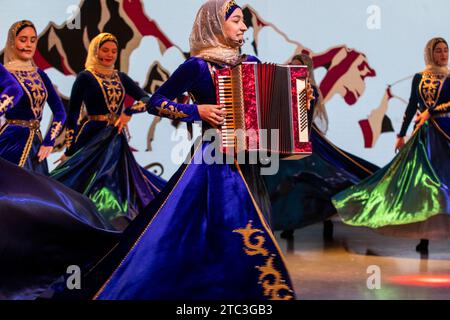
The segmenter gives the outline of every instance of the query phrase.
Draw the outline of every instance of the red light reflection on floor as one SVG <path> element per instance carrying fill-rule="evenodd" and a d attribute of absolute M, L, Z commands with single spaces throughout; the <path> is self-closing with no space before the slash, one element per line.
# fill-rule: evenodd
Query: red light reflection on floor
<path fill-rule="evenodd" d="M 401 276 L 393 276 L 388 278 L 388 282 L 395 284 L 411 286 L 420 286 L 443 287 L 450 287 L 450 275 L 405 275 Z"/>

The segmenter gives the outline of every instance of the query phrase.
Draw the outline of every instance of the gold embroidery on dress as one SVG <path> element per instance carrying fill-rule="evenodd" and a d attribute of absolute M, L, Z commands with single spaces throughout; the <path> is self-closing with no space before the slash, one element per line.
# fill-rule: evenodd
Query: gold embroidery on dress
<path fill-rule="evenodd" d="M 450 102 L 446 102 L 448 103 L 444 103 L 437 106 L 434 110 L 435 111 L 442 111 L 447 110 L 450 106 Z"/>
<path fill-rule="evenodd" d="M 62 122 L 60 121 L 56 122 L 53 122 L 51 126 L 51 140 L 55 140 L 59 134 L 62 128 Z"/>
<path fill-rule="evenodd" d="M 244 250 L 247 255 L 251 256 L 260 254 L 264 256 L 268 256 L 268 252 L 263 246 L 265 242 L 265 239 L 262 235 L 253 237 L 257 242 L 252 244 L 251 238 L 254 234 L 258 233 L 263 234 L 263 231 L 259 229 L 253 229 L 250 221 L 244 229 L 237 229 L 232 232 L 240 233 L 243 237 L 244 244 L 245 246 Z"/>
<path fill-rule="evenodd" d="M 261 284 L 263 288 L 263 292 L 265 296 L 272 300 L 291 300 L 294 298 L 292 289 L 287 285 L 280 272 L 276 270 L 273 264 L 274 259 L 276 256 L 268 251 L 264 246 L 265 241 L 264 234 L 264 230 L 253 228 L 252 224 L 253 220 L 250 220 L 245 228 L 236 229 L 232 231 L 242 235 L 244 244 L 244 250 L 247 255 L 250 256 L 262 255 L 265 259 L 265 265 L 255 267 L 260 271 L 259 280 L 259 284 Z M 256 237 L 255 234 L 259 234 Z"/>
<path fill-rule="evenodd" d="M 142 112 L 146 110 L 146 103 L 142 102 L 144 101 L 140 101 L 138 102 L 131 107 L 132 110 L 138 112 Z"/>
<path fill-rule="evenodd" d="M 2 94 L 1 98 L 0 99 L 0 114 L 1 114 L 5 113 L 8 109 L 9 107 L 13 105 L 13 102 L 14 96 L 10 96 L 6 94 Z"/>
<path fill-rule="evenodd" d="M 169 106 L 167 109 L 166 106 L 168 103 L 169 102 L 165 101 L 160 105 L 162 106 L 155 108 L 158 110 L 158 114 L 161 116 L 165 115 L 172 119 L 180 119 L 188 117 L 188 115 L 184 113 L 185 112 L 179 110 L 175 107 L 173 105 L 169 105 Z"/>
<path fill-rule="evenodd" d="M 288 295 L 282 296 L 282 292 L 290 292 L 291 290 L 289 286 L 285 283 L 280 272 L 275 269 L 273 265 L 274 257 L 271 257 L 266 260 L 266 264 L 263 266 L 258 266 L 257 268 L 261 273 L 259 279 L 262 284 L 264 291 L 264 296 L 269 296 L 271 300 L 289 300 L 293 299 L 293 295 Z"/>
<path fill-rule="evenodd" d="M 92 74 L 99 84 L 104 96 L 105 102 L 109 111 L 112 113 L 117 114 L 119 111 L 125 99 L 125 89 L 123 86 L 119 76 L 117 72 L 114 72 L 110 75 L 106 75 L 99 73 L 92 69 L 87 69 Z"/>
<path fill-rule="evenodd" d="M 442 87 L 445 79 L 445 75 L 436 74 L 429 72 L 423 72 L 421 81 L 419 85 L 419 89 L 420 95 L 425 105 L 429 108 L 433 108 L 436 104 L 439 98 Z"/>
<path fill-rule="evenodd" d="M 16 71 L 12 73 L 16 78 L 21 85 L 24 90 L 24 92 L 28 95 L 32 111 L 36 119 L 40 120 L 42 117 L 43 108 L 47 99 L 48 95 L 47 91 L 43 82 L 38 72 L 34 71 Z"/>
<path fill-rule="evenodd" d="M 31 150 L 33 139 L 34 141 L 34 136 L 36 132 L 35 130 L 30 129 L 29 137 L 28 138 L 26 144 L 22 153 L 21 158 L 18 165 L 20 167 L 24 167 L 25 164 Z"/>
<path fill-rule="evenodd" d="M 76 132 L 72 129 L 70 130 L 66 130 L 65 135 L 65 144 L 66 148 L 70 148 L 70 147 L 72 144 L 74 137 L 74 133 Z"/>
<path fill-rule="evenodd" d="M 2 127 L 0 129 L 0 135 L 2 135 L 4 131 L 5 131 L 8 126 L 8 123 L 4 123 Z"/>
<path fill-rule="evenodd" d="M 77 134 L 77 136 L 75 138 L 75 142 L 76 144 L 83 131 L 86 126 L 91 120 L 88 120 L 84 122 L 81 127 Z"/>

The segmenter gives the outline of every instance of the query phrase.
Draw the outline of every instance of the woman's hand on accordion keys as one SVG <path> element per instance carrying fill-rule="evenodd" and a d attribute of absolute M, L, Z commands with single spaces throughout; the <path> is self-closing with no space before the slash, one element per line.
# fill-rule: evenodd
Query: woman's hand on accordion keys
<path fill-rule="evenodd" d="M 310 82 L 307 82 L 306 91 L 307 105 L 307 109 L 310 110 L 311 108 L 311 101 L 315 100 L 314 94 L 314 90 Z"/>
<path fill-rule="evenodd" d="M 216 105 L 204 104 L 202 105 L 198 105 L 198 111 L 201 118 L 203 120 L 207 122 L 216 128 L 223 124 L 225 113 L 226 112 L 221 109 L 223 107 Z"/>

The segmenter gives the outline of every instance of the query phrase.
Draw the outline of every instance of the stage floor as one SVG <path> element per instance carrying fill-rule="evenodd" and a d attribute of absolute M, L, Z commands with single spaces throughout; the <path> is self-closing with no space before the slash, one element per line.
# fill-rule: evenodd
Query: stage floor
<path fill-rule="evenodd" d="M 430 241 L 428 256 L 415 252 L 416 240 L 390 237 L 379 235 L 368 229 L 351 227 L 335 221 L 334 226 L 334 241 L 327 243 L 322 240 L 322 224 L 318 224 L 295 231 L 293 240 L 280 239 L 280 232 L 275 232 L 278 242 L 285 255 L 290 273 L 299 299 L 385 299 L 416 299 L 425 300 L 450 299 L 450 240 Z M 377 283 L 381 284 L 380 288 L 376 289 Z M 376 276 L 380 275 L 378 283 Z"/>

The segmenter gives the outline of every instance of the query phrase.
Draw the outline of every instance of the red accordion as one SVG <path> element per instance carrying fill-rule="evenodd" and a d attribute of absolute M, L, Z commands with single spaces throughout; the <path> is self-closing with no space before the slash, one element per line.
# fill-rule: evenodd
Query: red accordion
<path fill-rule="evenodd" d="M 245 62 L 233 68 L 225 68 L 215 71 L 216 90 L 217 102 L 226 112 L 225 120 L 221 128 L 221 148 L 224 153 L 247 151 L 266 151 L 278 153 L 282 159 L 299 159 L 312 153 L 311 143 L 309 139 L 307 96 L 308 70 L 306 66 L 290 65 L 261 64 L 252 62 Z M 272 130 L 278 130 L 278 137 L 271 137 Z"/>

